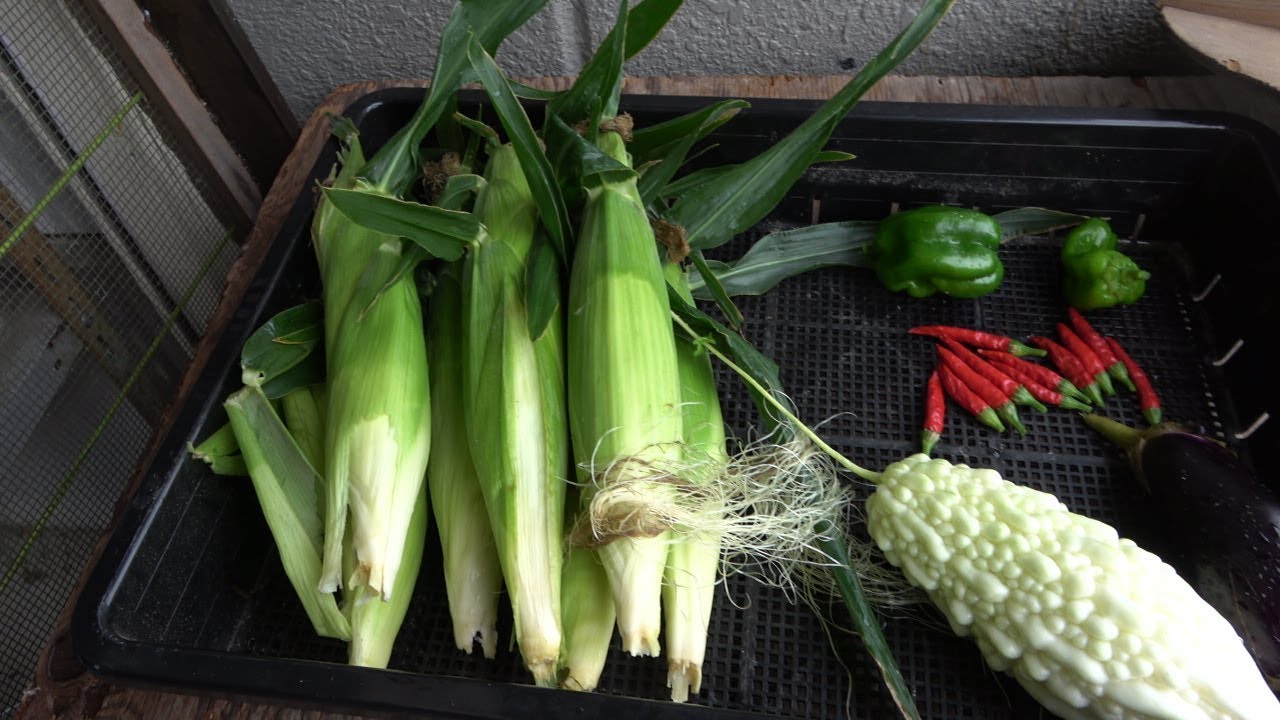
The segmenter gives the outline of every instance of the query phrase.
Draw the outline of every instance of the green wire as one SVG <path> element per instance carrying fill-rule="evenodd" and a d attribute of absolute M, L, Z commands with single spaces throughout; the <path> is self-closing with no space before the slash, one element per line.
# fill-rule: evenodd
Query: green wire
<path fill-rule="evenodd" d="M 52 516 L 65 497 L 83 464 L 146 367 L 199 286 L 231 239 L 234 228 L 227 230 L 217 247 L 206 257 L 195 278 L 186 289 L 175 307 L 167 317 L 163 326 L 147 348 L 143 356 L 114 399 L 111 405 L 85 442 L 28 536 L 0 582 L 0 593 L 4 592 L 22 567 L 27 556 Z"/>
<path fill-rule="evenodd" d="M 89 158 L 122 123 L 125 117 L 142 99 L 142 92 L 133 95 L 92 140 L 73 160 L 67 168 L 55 181 L 52 187 L 46 192 L 21 221 L 9 233 L 0 245 L 0 260 L 4 257 L 71 180 L 82 168 Z"/>

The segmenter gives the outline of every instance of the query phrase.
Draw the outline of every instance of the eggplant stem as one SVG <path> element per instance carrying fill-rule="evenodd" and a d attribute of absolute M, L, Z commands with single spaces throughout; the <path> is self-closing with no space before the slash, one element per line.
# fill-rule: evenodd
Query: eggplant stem
<path fill-rule="evenodd" d="M 1092 428 L 1113 442 L 1127 449 L 1136 446 L 1141 440 L 1144 434 L 1139 430 L 1107 417 L 1096 414 L 1090 413 L 1083 415 L 1084 421 Z"/>

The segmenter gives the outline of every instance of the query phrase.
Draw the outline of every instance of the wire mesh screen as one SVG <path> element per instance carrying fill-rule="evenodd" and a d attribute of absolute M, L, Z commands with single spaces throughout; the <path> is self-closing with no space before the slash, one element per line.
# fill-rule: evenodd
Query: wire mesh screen
<path fill-rule="evenodd" d="M 33 671 L 35 660 L 78 577 L 216 305 L 226 273 L 236 254 L 235 231 L 218 219 L 227 216 L 208 195 L 205 181 L 190 169 L 113 51 L 75 0 L 0 0 L 0 169 L 0 472 L 0 621 L 0 715 L 11 715 Z"/>

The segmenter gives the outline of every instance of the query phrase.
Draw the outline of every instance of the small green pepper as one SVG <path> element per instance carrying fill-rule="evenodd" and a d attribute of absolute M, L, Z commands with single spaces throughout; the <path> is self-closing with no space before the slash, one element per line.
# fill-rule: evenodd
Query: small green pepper
<path fill-rule="evenodd" d="M 960 298 L 975 298 L 994 292 L 1002 282 L 1005 270 L 997 252 L 1003 235 L 999 223 L 990 216 L 969 209 L 938 205 L 932 205 L 897 213 L 880 222 L 868 255 L 881 282 L 892 291 L 904 291 L 917 298 L 930 296 L 937 292 Z"/>
<path fill-rule="evenodd" d="M 1106 220 L 1092 217 L 1069 232 L 1062 249 L 1063 283 L 1064 296 L 1068 304 L 1080 310 L 1089 310 L 1134 303 L 1144 295 L 1149 273 L 1141 268 L 1130 258 L 1117 250 L 1118 242 L 1116 235 Z"/>

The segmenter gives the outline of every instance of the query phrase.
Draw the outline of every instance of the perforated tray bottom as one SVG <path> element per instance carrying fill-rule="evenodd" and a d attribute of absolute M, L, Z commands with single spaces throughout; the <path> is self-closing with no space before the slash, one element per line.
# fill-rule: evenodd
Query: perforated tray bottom
<path fill-rule="evenodd" d="M 1058 242 L 1031 238 L 1005 246 L 1006 282 L 997 293 L 973 302 L 943 298 L 913 299 L 887 292 L 867 270 L 825 270 L 794 278 L 762 298 L 741 298 L 748 337 L 782 366 L 782 380 L 808 422 L 824 421 L 824 437 L 858 463 L 878 469 L 916 450 L 924 383 L 935 361 L 931 341 L 904 332 L 913 325 L 937 323 L 980 328 L 1020 337 L 1052 333 L 1065 310 L 1059 298 Z M 837 638 L 843 666 L 820 623 L 807 608 L 790 605 L 780 594 L 738 577 L 727 583 L 735 604 L 720 595 L 711 623 L 702 691 L 692 703 L 785 716 L 842 718 L 848 709 L 858 718 L 890 718 L 894 710 L 874 665 L 854 638 Z M 952 406 L 937 454 L 953 461 L 995 468 L 1011 479 L 1055 494 L 1073 510 L 1116 525 L 1126 535 L 1159 547 L 1143 520 L 1136 485 L 1119 455 L 1068 410 L 1022 411 L 1029 435 L 997 435 Z M 1101 331 L 1116 336 L 1147 369 L 1162 394 L 1168 416 L 1218 428 L 1218 389 L 1205 371 L 1206 339 L 1198 337 L 1188 311 L 1190 295 L 1175 246 L 1143 244 L 1126 248 L 1152 275 L 1147 296 L 1137 305 L 1092 313 L 1090 318 Z M 973 643 L 953 637 L 931 608 L 912 610 L 919 617 L 888 618 L 885 629 L 924 718 L 1037 718 L 1042 711 L 1016 683 L 987 669 Z M 391 667 L 424 674 L 462 676 L 512 683 L 529 683 L 515 650 L 504 648 L 495 662 L 455 652 L 438 564 L 432 562 L 423 575 L 391 663 Z M 344 645 L 315 638 L 276 562 L 269 562 L 254 582 L 241 651 L 260 656 L 344 661 Z M 598 692 L 645 698 L 667 698 L 665 658 L 630 658 L 618 649 L 616 639 Z M 741 438 L 755 426 L 755 411 L 736 379 L 721 373 L 727 421 Z M 1106 414 L 1133 425 L 1140 421 L 1133 395 L 1123 392 L 1107 401 Z M 511 627 L 506 617 L 500 629 L 505 646 Z M 426 557 L 440 556 L 434 544 Z"/>

